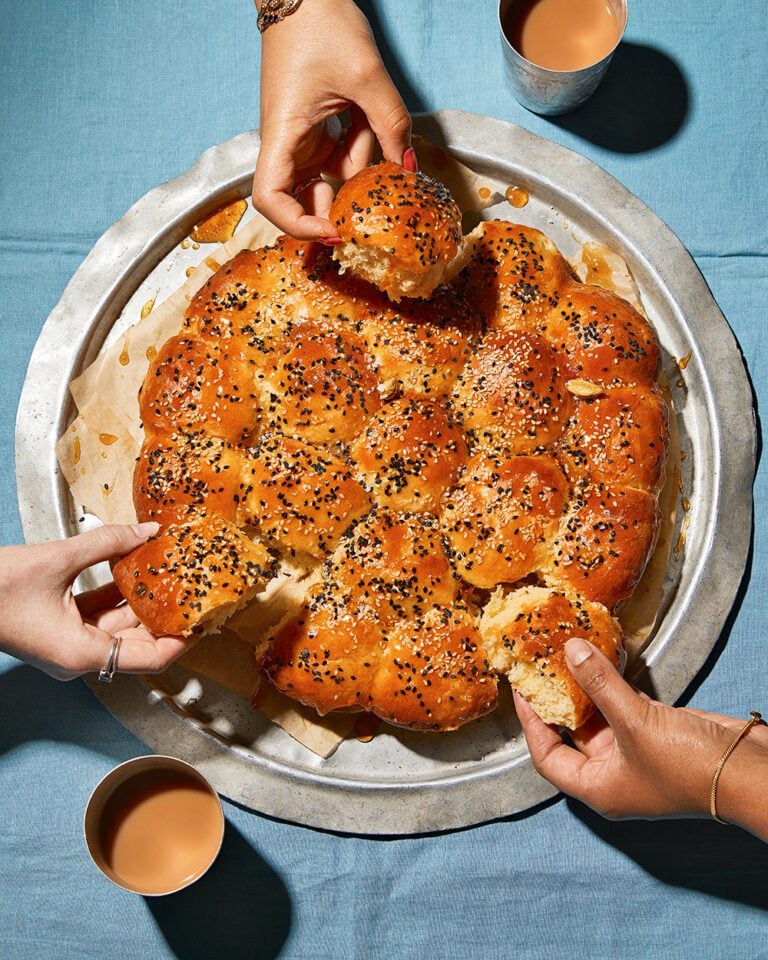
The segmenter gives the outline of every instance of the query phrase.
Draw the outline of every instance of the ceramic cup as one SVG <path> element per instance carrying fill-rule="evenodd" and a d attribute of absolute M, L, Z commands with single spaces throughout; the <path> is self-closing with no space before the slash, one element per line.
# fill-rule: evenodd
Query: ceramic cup
<path fill-rule="evenodd" d="M 87 848 L 96 866 L 114 883 L 128 891 L 146 896 L 160 896 L 176 892 L 190 885 L 205 874 L 218 856 L 223 840 L 225 822 L 221 802 L 215 790 L 202 774 L 188 763 L 169 756 L 151 755 L 138 757 L 121 764 L 108 773 L 95 788 L 87 804 L 84 819 L 84 831 Z"/>
<path fill-rule="evenodd" d="M 605 74 L 615 51 L 623 36 L 627 21 L 627 0 L 608 0 L 618 21 L 619 33 L 615 45 L 603 59 L 581 69 L 560 71 L 544 68 L 526 59 L 517 51 L 504 31 L 503 25 L 514 17 L 514 7 L 522 6 L 527 0 L 500 0 L 498 14 L 500 36 L 507 76 L 516 99 L 531 112 L 544 115 L 559 115 L 571 112 L 586 102 L 594 93 Z"/>

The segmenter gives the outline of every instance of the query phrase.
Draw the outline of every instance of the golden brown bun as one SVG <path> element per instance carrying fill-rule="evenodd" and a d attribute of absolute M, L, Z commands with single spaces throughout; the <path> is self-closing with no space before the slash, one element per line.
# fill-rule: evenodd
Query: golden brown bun
<path fill-rule="evenodd" d="M 217 270 L 193 297 L 185 313 L 185 333 L 190 336 L 227 337 L 239 332 L 245 327 L 260 321 L 265 306 L 274 292 L 274 287 L 269 272 L 264 269 L 264 264 L 275 257 L 267 250 L 253 251 L 245 249 Z"/>
<path fill-rule="evenodd" d="M 454 483 L 467 456 L 467 447 L 462 431 L 451 422 L 443 406 L 436 401 L 407 396 L 389 403 L 372 418 L 349 450 L 375 502 L 392 510 L 418 512 L 425 511 L 437 512 L 443 492 Z"/>
<path fill-rule="evenodd" d="M 201 432 L 237 443 L 243 442 L 253 434 L 259 421 L 259 408 L 256 396 L 253 365 L 236 351 L 230 351 L 226 341 L 207 341 L 176 336 L 167 340 L 151 364 L 139 395 L 140 416 L 147 436 Z"/>
<path fill-rule="evenodd" d="M 454 577 L 433 518 L 423 515 L 394 514 L 373 511 L 349 531 L 322 569 L 318 582 L 311 587 L 303 607 L 279 625 L 260 664 L 275 687 L 324 714 L 332 710 L 366 709 L 377 713 L 382 708 L 390 722 L 414 726 L 413 705 L 405 697 L 390 707 L 395 691 L 374 690 L 374 677 L 386 659 L 385 650 L 389 634 L 428 616 L 432 625 L 430 610 L 439 607 L 450 612 L 457 600 L 459 584 Z M 429 720 L 434 730 L 436 724 L 458 725 L 476 694 L 462 695 L 457 705 L 462 712 Z M 465 686 L 463 677 L 452 677 L 451 685 Z M 455 645 L 459 639 L 450 632 L 445 641 Z"/>
<path fill-rule="evenodd" d="M 499 221 L 483 221 L 473 235 L 471 260 L 460 276 L 465 296 L 473 309 L 479 314 L 490 329 L 535 329 L 536 323 L 547 315 L 558 299 L 558 292 L 574 277 L 571 269 L 552 241 L 539 231 L 531 227 Z"/>
<path fill-rule="evenodd" d="M 371 501 L 346 464 L 333 454 L 303 442 L 277 435 L 264 435 L 259 441 L 245 465 L 243 476 L 242 504 L 244 517 L 254 524 L 268 541 L 295 554 L 307 554 L 319 558 L 325 557 L 350 525 L 370 509 Z"/>
<path fill-rule="evenodd" d="M 597 287 L 579 284 L 551 241 L 532 227 L 486 222 L 462 242 L 456 205 L 423 178 L 388 163 L 365 170 L 339 193 L 341 248 L 280 237 L 270 248 L 242 252 L 218 270 L 190 302 L 182 334 L 168 339 L 150 368 L 139 399 L 146 439 L 134 474 L 134 499 L 140 519 L 158 519 L 166 531 L 116 564 L 116 579 L 139 616 L 159 633 L 199 632 L 216 627 L 263 585 L 275 566 L 271 554 L 314 568 L 265 655 L 264 665 L 275 686 L 321 711 L 363 709 L 413 729 L 449 730 L 489 711 L 496 703 L 496 681 L 476 625 L 481 592 L 503 585 L 500 602 L 542 628 L 520 637 L 518 661 L 491 630 L 495 669 L 539 683 L 539 664 L 555 662 L 553 685 L 537 702 L 534 687 L 523 687 L 543 715 L 581 721 L 587 709 L 561 671 L 563 657 L 536 646 L 536 637 L 573 633 L 618 643 L 618 629 L 602 605 L 613 610 L 631 592 L 654 543 L 667 437 L 666 406 L 653 384 L 660 352 L 653 330 L 631 306 Z M 352 271 L 360 271 L 386 289 L 398 303 Z M 560 712 L 547 713 L 554 695 L 564 698 Z"/>
<path fill-rule="evenodd" d="M 380 408 L 379 382 L 370 357 L 361 342 L 352 334 L 344 335 L 329 329 L 327 324 L 318 321 L 304 323 L 295 328 L 285 346 L 276 356 L 274 369 L 261 383 L 266 424 L 272 430 L 312 443 L 342 443 L 350 441 L 362 431 L 369 416 Z"/>
<path fill-rule="evenodd" d="M 455 567 L 459 575 L 477 587 L 488 588 L 518 580 L 540 569 L 546 562 L 567 495 L 567 486 L 564 474 L 555 460 L 547 455 L 523 455 L 507 458 L 495 457 L 481 450 L 470 459 L 456 487 L 448 491 L 443 498 L 442 525 L 451 548 Z"/>
<path fill-rule="evenodd" d="M 566 379 L 580 378 L 605 386 L 628 384 L 652 385 L 658 372 L 660 349 L 656 335 L 646 320 L 626 301 L 598 286 L 573 282 L 560 291 L 559 302 L 539 324 L 539 330 L 557 352 L 560 371 Z"/>
<path fill-rule="evenodd" d="M 464 604 L 457 602 L 450 607 L 434 606 L 421 617 L 398 621 L 387 634 L 387 643 L 372 685 L 372 712 L 391 723 L 421 730 L 450 731 L 493 710 L 497 703 L 497 680 L 491 668 L 471 612 Z"/>
<path fill-rule="evenodd" d="M 328 597 L 336 604 L 343 603 L 358 618 L 388 623 L 403 617 L 420 616 L 432 605 L 450 606 L 458 596 L 460 586 L 447 557 L 437 519 L 429 514 L 401 514 L 375 509 L 352 528 L 325 564 L 322 575 Z"/>
<path fill-rule="evenodd" d="M 593 704 L 574 680 L 565 662 L 564 645 L 572 636 L 589 640 L 618 667 L 622 640 L 621 627 L 605 608 L 599 604 L 541 587 L 527 587 L 507 593 L 501 588 L 497 589 L 486 606 L 479 624 L 479 631 L 494 669 L 507 675 L 512 687 L 523 695 L 543 721 L 573 729 L 580 727 L 594 712 Z"/>
<path fill-rule="evenodd" d="M 574 487 L 571 500 L 550 549 L 550 559 L 545 570 L 547 581 L 555 586 L 562 585 L 575 590 L 588 599 L 602 603 L 610 610 L 631 594 L 639 579 L 654 546 L 659 523 L 657 499 L 647 492 L 629 487 L 587 480 Z"/>
<path fill-rule="evenodd" d="M 382 652 L 383 640 L 381 629 L 375 622 L 353 617 L 342 607 L 324 601 L 322 584 L 312 588 L 302 608 L 275 630 L 268 649 L 260 661 L 262 670 L 276 688 L 302 703 L 313 708 L 321 715 L 340 710 L 370 709 L 372 679 Z"/>
<path fill-rule="evenodd" d="M 605 390 L 591 399 L 582 400 L 575 404 L 574 414 L 560 445 L 560 458 L 572 483 L 581 480 L 588 475 L 605 482 L 617 482 L 656 493 L 663 483 L 666 451 L 669 440 L 668 411 L 658 388 L 621 388 Z"/>
<path fill-rule="evenodd" d="M 397 306 L 374 299 L 357 328 L 378 365 L 377 371 L 382 381 L 385 396 L 401 391 L 439 398 L 449 393 L 454 381 L 471 355 L 473 344 L 482 329 L 479 319 L 471 310 L 456 286 L 451 284 L 438 287 L 429 300 L 403 300 Z"/>
<path fill-rule="evenodd" d="M 558 371 L 553 351 L 543 339 L 535 334 L 508 329 L 495 331 L 486 335 L 455 384 L 451 399 L 452 409 L 457 420 L 476 442 L 493 450 L 509 449 L 513 452 L 527 452 L 555 442 L 561 436 L 569 415 L 571 398 Z"/>
<path fill-rule="evenodd" d="M 462 238 L 460 209 L 442 184 L 422 173 L 413 173 L 389 161 L 366 167 L 343 184 L 333 202 L 329 216 L 343 242 L 334 247 L 333 255 L 343 269 L 383 290 L 394 301 L 404 298 L 427 297 L 443 281 L 446 267 L 457 255 Z"/>
<path fill-rule="evenodd" d="M 151 438 L 144 443 L 134 471 L 133 488 L 133 499 L 139 521 L 155 520 L 164 526 L 189 520 L 196 514 L 204 512 L 220 516 L 226 521 L 237 522 L 239 518 L 239 501 L 242 488 L 241 476 L 244 454 L 226 441 L 199 432 L 191 435 L 174 435 L 168 438 Z"/>
<path fill-rule="evenodd" d="M 396 619 L 385 625 L 353 614 L 349 607 L 333 602 L 322 583 L 314 587 L 299 614 L 277 628 L 269 649 L 261 661 L 262 668 L 276 688 L 323 714 L 333 711 L 367 710 L 393 724 L 419 730 L 448 731 L 487 713 L 496 706 L 497 686 L 469 611 L 462 603 L 430 607 L 420 616 L 409 619 Z"/>
<path fill-rule="evenodd" d="M 212 631 L 263 588 L 276 569 L 274 562 L 263 545 L 251 540 L 232 525 L 215 516 L 205 516 L 184 525 L 172 526 L 115 563 L 112 572 L 114 581 L 142 623 L 155 634 L 188 636 L 201 630 Z"/>

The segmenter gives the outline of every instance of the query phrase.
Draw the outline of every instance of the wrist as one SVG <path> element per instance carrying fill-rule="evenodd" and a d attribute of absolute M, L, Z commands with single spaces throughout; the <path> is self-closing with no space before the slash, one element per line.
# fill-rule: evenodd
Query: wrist
<path fill-rule="evenodd" d="M 717 787 L 717 815 L 727 822 L 739 826 L 768 841 L 768 740 L 762 731 L 753 729 L 738 745 L 723 767 Z"/>

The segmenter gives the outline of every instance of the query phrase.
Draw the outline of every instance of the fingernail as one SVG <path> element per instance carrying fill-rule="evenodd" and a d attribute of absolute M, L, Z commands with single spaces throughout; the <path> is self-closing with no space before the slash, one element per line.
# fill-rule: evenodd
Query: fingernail
<path fill-rule="evenodd" d="M 417 158 L 415 152 L 411 146 L 404 152 L 402 166 L 407 170 L 411 172 L 417 172 L 419 168 Z"/>
<path fill-rule="evenodd" d="M 564 648 L 567 660 L 574 666 L 579 666 L 584 662 L 592 655 L 593 651 L 590 645 L 583 638 L 573 637 L 567 641 Z"/>
<path fill-rule="evenodd" d="M 338 237 L 325 237 L 318 239 L 320 243 L 327 246 L 333 246 L 342 243 L 342 238 Z"/>
<path fill-rule="evenodd" d="M 136 535 L 140 537 L 149 537 L 154 535 L 160 530 L 160 523 L 153 521 L 140 523 L 131 525 L 131 528 Z"/>

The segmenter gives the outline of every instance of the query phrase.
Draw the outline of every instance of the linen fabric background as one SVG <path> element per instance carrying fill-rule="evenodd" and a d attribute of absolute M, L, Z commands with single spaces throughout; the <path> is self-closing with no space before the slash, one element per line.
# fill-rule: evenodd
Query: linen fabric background
<path fill-rule="evenodd" d="M 203 881 L 175 897 L 143 900 L 112 886 L 89 862 L 80 827 L 87 795 L 112 765 L 146 750 L 103 709 L 82 683 L 60 684 L 6 656 L 0 660 L 0 958 L 358 958 L 691 958 L 716 960 L 768 958 L 768 846 L 734 829 L 703 821 L 609 823 L 578 803 L 561 798 L 521 816 L 443 835 L 380 840 L 340 836 L 275 821 L 226 802 L 227 834 L 220 861 Z M 0 291 L 0 445 L 1 543 L 21 541 L 13 458 L 14 417 L 27 363 L 39 331 L 66 284 L 97 238 L 150 188 L 185 171 L 203 150 L 258 124 L 259 48 L 255 10 L 249 1 L 2 0 L 0 4 Z M 497 4 L 491 0 L 374 0 L 364 3 L 396 82 L 412 111 L 454 107 L 506 119 L 582 153 L 612 173 L 665 220 L 691 251 L 740 343 L 760 408 L 768 399 L 766 316 L 768 260 L 765 10 L 761 0 L 725 5 L 698 0 L 632 0 L 628 28 L 602 89 L 582 111 L 556 121 L 536 117 L 517 105 L 505 83 L 497 29 Z M 741 716 L 751 709 L 768 710 L 765 660 L 768 607 L 765 467 L 759 466 L 756 482 L 754 548 L 741 593 L 718 647 L 684 700 L 695 706 Z"/>

